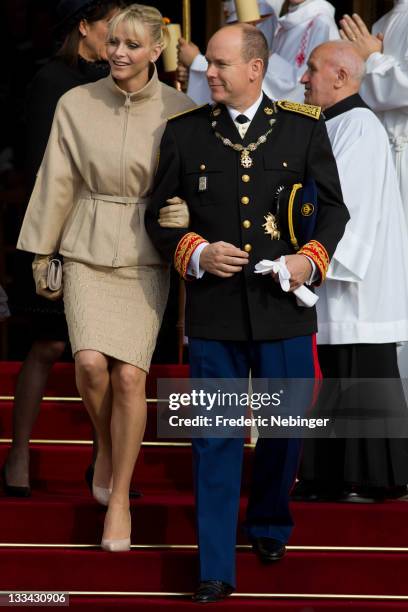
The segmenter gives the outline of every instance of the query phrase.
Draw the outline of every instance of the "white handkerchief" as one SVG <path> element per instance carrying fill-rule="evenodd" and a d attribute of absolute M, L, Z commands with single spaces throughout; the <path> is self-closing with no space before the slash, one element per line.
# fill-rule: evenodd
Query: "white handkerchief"
<path fill-rule="evenodd" d="M 285 257 L 281 256 L 279 260 L 274 261 L 268 260 L 262 260 L 255 265 L 255 273 L 266 275 L 273 272 L 278 274 L 281 287 L 283 291 L 288 292 L 290 288 L 290 274 L 285 261 Z M 304 285 L 301 286 L 293 291 L 296 298 L 298 306 L 313 307 L 318 300 L 318 297 Z"/>

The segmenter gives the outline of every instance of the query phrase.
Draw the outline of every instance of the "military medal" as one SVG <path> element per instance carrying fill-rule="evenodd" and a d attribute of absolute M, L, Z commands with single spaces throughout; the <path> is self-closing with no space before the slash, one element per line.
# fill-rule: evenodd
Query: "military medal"
<path fill-rule="evenodd" d="M 252 167 L 253 163 L 253 161 L 247 149 L 243 149 L 241 153 L 241 164 L 244 168 L 248 169 Z"/>
<path fill-rule="evenodd" d="M 280 240 L 280 232 L 277 218 L 273 213 L 268 213 L 265 217 L 264 215 L 265 222 L 262 226 L 265 230 L 265 234 L 270 235 L 272 240 Z"/>

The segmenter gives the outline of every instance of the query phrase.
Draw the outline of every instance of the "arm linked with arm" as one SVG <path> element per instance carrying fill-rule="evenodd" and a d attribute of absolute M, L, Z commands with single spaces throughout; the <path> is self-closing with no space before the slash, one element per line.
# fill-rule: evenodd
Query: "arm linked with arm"
<path fill-rule="evenodd" d="M 189 232 L 187 228 L 171 228 L 165 227 L 159 223 L 160 210 L 168 205 L 168 200 L 177 197 L 183 198 L 183 187 L 181 177 L 182 168 L 180 156 L 172 126 L 168 123 L 161 141 L 159 159 L 152 196 L 145 217 L 146 229 L 154 245 L 166 260 L 173 261 L 176 269 L 184 279 L 187 275 L 188 264 L 192 254 L 197 246 L 205 241 L 201 236 L 193 232 Z"/>

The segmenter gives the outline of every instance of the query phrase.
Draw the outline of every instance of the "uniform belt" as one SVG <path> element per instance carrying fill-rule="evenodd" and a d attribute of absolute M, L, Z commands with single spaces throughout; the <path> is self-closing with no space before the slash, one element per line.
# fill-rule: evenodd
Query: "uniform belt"
<path fill-rule="evenodd" d="M 149 199 L 148 197 L 133 197 L 103 194 L 95 192 L 87 191 L 81 195 L 82 198 L 93 199 L 113 203 L 126 205 L 129 204 L 143 204 L 148 203 Z"/>

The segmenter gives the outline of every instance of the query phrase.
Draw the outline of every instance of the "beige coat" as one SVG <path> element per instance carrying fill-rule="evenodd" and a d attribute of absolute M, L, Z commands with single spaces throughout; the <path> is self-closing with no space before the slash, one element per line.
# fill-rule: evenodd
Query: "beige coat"
<path fill-rule="evenodd" d="M 133 94 L 122 91 L 110 76 L 99 81 L 72 89 L 61 98 L 57 107 L 49 140 L 22 226 L 17 245 L 19 249 L 41 254 L 59 253 L 73 260 L 96 265 L 114 267 L 163 264 L 144 229 L 144 215 L 154 176 L 160 142 L 167 118 L 195 106 L 188 97 L 160 82 L 155 69 L 153 76 L 143 89 Z"/>

